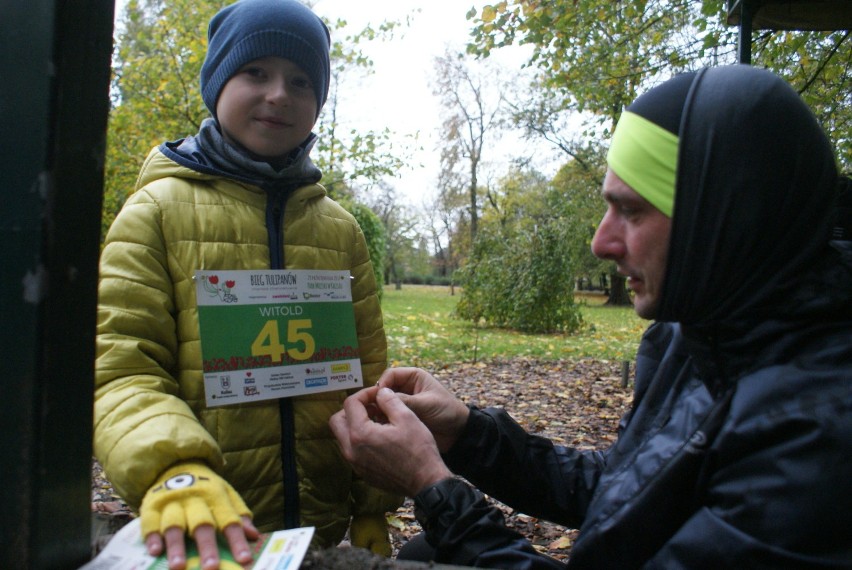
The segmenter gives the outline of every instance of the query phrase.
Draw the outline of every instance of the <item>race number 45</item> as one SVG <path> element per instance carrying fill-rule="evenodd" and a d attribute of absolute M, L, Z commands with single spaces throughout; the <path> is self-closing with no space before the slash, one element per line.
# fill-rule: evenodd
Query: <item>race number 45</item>
<path fill-rule="evenodd" d="M 312 319 L 296 319 L 287 321 L 287 334 L 286 341 L 290 348 L 281 342 L 278 320 L 267 320 L 260 332 L 251 345 L 252 356 L 269 356 L 273 363 L 282 363 L 285 354 L 298 361 L 307 360 L 314 355 L 316 345 L 314 337 L 308 332 L 312 327 Z"/>

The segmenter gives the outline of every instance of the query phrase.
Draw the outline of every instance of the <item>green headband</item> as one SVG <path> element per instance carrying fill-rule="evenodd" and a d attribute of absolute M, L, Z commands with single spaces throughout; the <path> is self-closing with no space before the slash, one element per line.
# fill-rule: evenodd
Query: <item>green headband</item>
<path fill-rule="evenodd" d="M 639 115 L 628 111 L 624 111 L 616 127 L 607 156 L 607 162 L 612 171 L 629 186 L 669 218 L 672 217 L 675 191 L 676 171 L 679 139 L 676 135 Z"/>

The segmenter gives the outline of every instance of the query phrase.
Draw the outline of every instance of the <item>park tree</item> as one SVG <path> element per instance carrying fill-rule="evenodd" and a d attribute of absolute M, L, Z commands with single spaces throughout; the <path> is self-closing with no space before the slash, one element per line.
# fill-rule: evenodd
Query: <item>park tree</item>
<path fill-rule="evenodd" d="M 455 294 L 455 285 L 454 274 L 470 250 L 470 239 L 468 209 L 464 206 L 467 202 L 463 186 L 459 184 L 457 172 L 453 169 L 445 167 L 440 171 L 436 194 L 427 200 L 423 208 L 426 218 L 426 223 L 431 240 L 431 247 L 434 252 L 435 272 L 442 278 L 450 280 L 451 294 Z"/>
<path fill-rule="evenodd" d="M 479 202 L 480 176 L 485 150 L 496 141 L 495 132 L 501 125 L 502 97 L 498 86 L 491 80 L 495 75 L 486 67 L 475 70 L 469 65 L 464 55 L 447 51 L 444 55 L 435 59 L 436 86 L 435 93 L 441 100 L 444 114 L 442 128 L 446 141 L 441 150 L 442 183 L 447 191 L 451 190 L 448 184 L 458 184 L 453 190 L 457 192 L 463 188 L 466 194 L 471 243 L 476 238 L 480 209 Z"/>
<path fill-rule="evenodd" d="M 395 283 L 398 287 L 405 276 L 417 273 L 421 275 L 428 272 L 428 261 L 424 262 L 421 255 L 424 251 L 419 238 L 421 222 L 410 208 L 399 200 L 396 189 L 387 182 L 380 182 L 366 200 L 371 209 L 382 223 L 386 239 L 384 271 L 383 280 L 385 284 Z"/>
<path fill-rule="evenodd" d="M 574 251 L 575 270 L 579 285 L 598 288 L 603 288 L 608 294 L 607 303 L 613 305 L 628 305 L 632 303 L 624 284 L 624 277 L 616 274 L 615 280 L 611 273 L 613 263 L 596 258 L 591 251 L 591 243 L 598 225 L 607 207 L 599 195 L 606 167 L 604 149 L 597 143 L 593 142 L 583 151 L 581 159 L 567 161 L 559 170 L 550 182 L 557 197 L 554 207 L 560 210 L 564 218 L 576 226 L 575 242 L 565 245 Z"/>
<path fill-rule="evenodd" d="M 113 62 L 112 105 L 109 121 L 106 160 L 104 207 L 102 222 L 104 234 L 133 189 L 141 166 L 149 151 L 168 137 L 179 138 L 196 132 L 208 113 L 201 98 L 198 82 L 206 48 L 206 27 L 209 20 L 227 1 L 161 0 L 129 0 L 120 19 Z"/>
<path fill-rule="evenodd" d="M 670 49 L 670 45 L 683 43 L 682 37 L 691 31 L 689 15 L 692 11 L 689 0 L 650 0 L 638 2 L 613 2 L 609 0 L 589 0 L 582 2 L 542 2 L 535 0 L 508 0 L 492 5 L 487 5 L 478 13 L 473 9 L 467 16 L 474 21 L 470 51 L 486 58 L 494 49 L 515 43 L 533 45 L 529 65 L 540 69 L 539 84 L 561 96 L 561 105 L 582 113 L 587 112 L 611 131 L 623 107 L 634 99 L 648 75 L 670 73 L 684 67 L 687 60 L 678 52 Z"/>
<path fill-rule="evenodd" d="M 642 90 L 662 81 L 675 73 L 704 66 L 735 63 L 739 30 L 727 24 L 727 2 L 723 0 L 644 0 L 640 2 L 612 2 L 608 0 L 589 0 L 582 2 L 542 2 L 538 0 L 506 0 L 467 13 L 474 24 L 469 51 L 484 57 L 500 47 L 517 43 L 533 46 L 528 64 L 539 71 L 539 86 L 560 95 L 559 105 L 581 112 L 590 112 L 600 122 L 612 125 L 626 105 Z M 850 31 L 757 30 L 752 36 L 752 65 L 768 68 L 786 79 L 814 111 L 836 148 L 839 161 L 846 171 L 852 170 L 852 97 L 852 35 Z"/>
<path fill-rule="evenodd" d="M 506 0 L 467 13 L 474 24 L 469 51 L 484 57 L 500 47 L 515 44 L 532 45 L 532 53 L 528 65 L 539 70 L 538 85 L 561 95 L 560 106 L 590 113 L 599 122 L 613 126 L 623 107 L 631 102 L 639 92 L 679 72 L 704 66 L 735 63 L 738 28 L 727 25 L 727 3 L 723 0 L 646 0 L 635 2 L 614 2 L 602 0 L 542 2 L 538 0 Z M 814 110 L 834 142 L 842 162 L 849 166 L 849 138 L 852 102 L 849 95 L 852 84 L 852 37 L 849 30 L 818 31 L 762 30 L 755 33 L 752 51 L 752 64 L 770 69 L 788 80 Z"/>
<path fill-rule="evenodd" d="M 605 150 L 600 141 L 605 139 L 602 133 L 608 130 L 586 113 L 579 113 L 552 88 L 534 80 L 532 89 L 527 86 L 527 97 L 516 96 L 507 99 L 512 124 L 521 129 L 526 138 L 544 141 L 557 150 L 564 162 L 552 181 L 555 189 L 561 189 L 565 200 L 571 203 L 572 210 L 569 219 L 584 228 L 583 233 L 588 238 L 565 246 L 576 248 L 577 277 L 587 283 L 603 287 L 608 295 L 607 304 L 616 306 L 631 305 L 631 300 L 626 287 L 626 279 L 618 273 L 612 263 L 599 260 L 591 253 L 590 244 L 596 228 L 604 212 L 604 205 L 600 198 L 600 192 L 605 172 Z"/>
<path fill-rule="evenodd" d="M 354 200 L 351 196 L 344 196 L 339 200 L 340 205 L 350 212 L 357 221 L 365 237 L 374 275 L 378 290 L 379 298 L 383 296 L 383 282 L 384 268 L 387 245 L 387 236 L 381 219 L 370 207 L 362 202 Z"/>
<path fill-rule="evenodd" d="M 456 309 L 458 316 L 475 322 L 532 333 L 575 332 L 583 322 L 574 300 L 575 248 L 565 246 L 581 239 L 578 228 L 566 214 L 571 208 L 544 176 L 532 170 L 513 170 L 504 177 L 494 191 L 501 207 L 489 210 L 477 235 L 471 256 L 459 271 L 463 292 Z"/>

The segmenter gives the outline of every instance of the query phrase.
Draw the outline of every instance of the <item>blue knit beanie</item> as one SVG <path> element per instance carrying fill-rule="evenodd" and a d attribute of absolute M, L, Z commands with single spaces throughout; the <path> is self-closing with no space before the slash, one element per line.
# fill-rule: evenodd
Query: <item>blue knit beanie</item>
<path fill-rule="evenodd" d="M 211 20 L 208 30 L 208 47 L 200 78 L 201 93 L 205 104 L 212 115 L 216 118 L 216 105 L 222 89 L 227 81 L 245 64 L 256 59 L 271 56 L 278 56 L 294 62 L 307 74 L 312 82 L 317 104 L 317 117 L 327 98 L 330 76 L 330 34 L 322 20 L 307 7 L 296 0 L 240 0 L 219 11 Z"/>

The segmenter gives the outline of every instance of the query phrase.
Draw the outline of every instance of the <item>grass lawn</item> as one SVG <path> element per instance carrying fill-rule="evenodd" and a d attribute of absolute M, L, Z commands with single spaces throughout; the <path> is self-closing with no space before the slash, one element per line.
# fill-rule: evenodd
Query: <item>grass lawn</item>
<path fill-rule="evenodd" d="M 638 318 L 630 307 L 618 308 L 602 306 L 605 298 L 599 295 L 577 295 L 584 321 L 582 329 L 574 335 L 556 334 L 536 335 L 479 326 L 453 317 L 452 312 L 459 298 L 459 290 L 451 297 L 448 287 L 413 285 L 403 285 L 401 290 L 395 290 L 393 286 L 385 287 L 382 305 L 389 345 L 389 358 L 393 366 L 419 366 L 433 369 L 449 363 L 473 362 L 501 358 L 524 357 L 551 360 L 567 358 L 590 358 L 615 361 L 634 360 L 640 337 L 650 322 Z"/>

